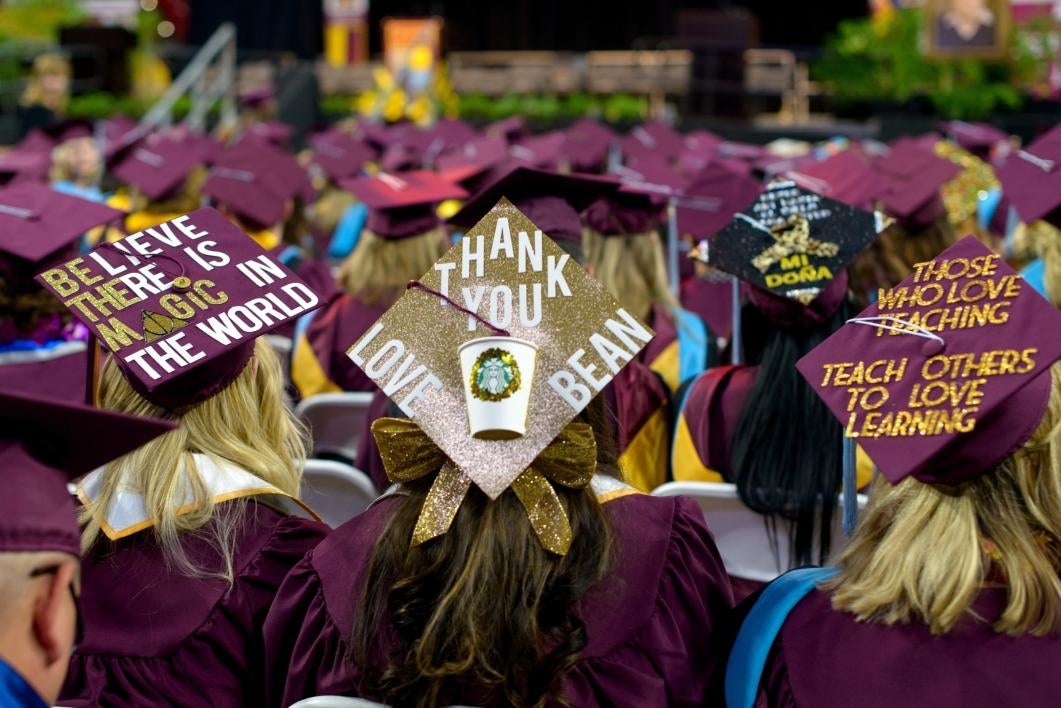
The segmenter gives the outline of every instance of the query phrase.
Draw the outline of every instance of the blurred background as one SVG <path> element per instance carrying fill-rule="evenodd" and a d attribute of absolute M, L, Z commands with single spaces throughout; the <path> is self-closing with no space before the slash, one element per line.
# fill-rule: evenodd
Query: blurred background
<path fill-rule="evenodd" d="M 410 121 L 426 125 L 446 116 L 483 124 L 519 114 L 537 131 L 561 127 L 586 114 L 625 127 L 660 117 L 686 131 L 705 127 L 729 139 L 763 143 L 784 136 L 813 140 L 836 135 L 883 139 L 932 129 L 941 118 L 986 121 L 1026 139 L 1057 122 L 1061 109 L 1061 0 L 873 0 L 698 2 L 676 0 L 618 3 L 613 0 L 507 0 L 501 3 L 466 0 L 3 0 L 0 4 L 0 143 L 10 145 L 41 121 L 38 108 L 60 118 L 102 119 L 119 115 L 163 124 L 192 117 L 202 128 L 249 113 L 283 120 L 303 132 L 355 116 L 378 122 Z"/>

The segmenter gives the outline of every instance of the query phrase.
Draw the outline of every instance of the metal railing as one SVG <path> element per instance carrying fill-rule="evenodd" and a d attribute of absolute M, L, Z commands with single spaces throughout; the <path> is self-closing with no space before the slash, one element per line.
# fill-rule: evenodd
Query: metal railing
<path fill-rule="evenodd" d="M 208 113 L 215 103 L 220 102 L 220 125 L 225 126 L 234 125 L 238 118 L 236 99 L 236 61 L 237 57 L 236 28 L 232 23 L 224 23 L 214 33 L 207 42 L 203 45 L 161 98 L 146 112 L 140 122 L 141 134 L 159 127 L 169 127 L 172 123 L 174 106 L 183 96 L 189 95 L 191 99 L 191 109 L 183 122 L 194 130 L 205 130 Z"/>

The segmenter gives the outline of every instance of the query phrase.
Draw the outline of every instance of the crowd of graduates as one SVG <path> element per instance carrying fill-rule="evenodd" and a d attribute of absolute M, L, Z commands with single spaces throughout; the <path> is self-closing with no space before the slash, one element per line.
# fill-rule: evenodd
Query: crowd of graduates
<path fill-rule="evenodd" d="M 942 123 L 936 133 L 893 140 L 739 143 L 650 121 L 622 134 L 591 118 L 536 135 L 517 117 L 480 128 L 448 118 L 427 127 L 347 121 L 302 138 L 282 123 L 257 118 L 209 135 L 182 126 L 147 130 L 133 121 L 61 122 L 32 132 L 0 157 L 0 463 L 8 482 L 0 503 L 0 706 L 288 706 L 315 695 L 360 696 L 389 705 L 1049 706 L 1061 686 L 1055 668 L 1061 657 L 1061 127 L 1026 144 L 985 124 Z M 329 529 L 300 498 L 311 434 L 292 411 L 298 401 L 338 391 L 373 393 L 356 459 L 381 498 L 341 527 Z M 733 483 L 743 505 L 759 514 L 792 571 L 770 584 L 728 573 L 701 508 L 691 499 L 651 494 L 671 482 Z M 461 369 L 460 347 L 481 336 L 530 341 L 538 367 L 491 348 L 501 379 L 490 387 Z M 525 427 L 484 439 L 468 426 L 473 407 L 509 397 L 526 383 Z M 858 490 L 871 496 L 850 537 L 833 532 Z"/>

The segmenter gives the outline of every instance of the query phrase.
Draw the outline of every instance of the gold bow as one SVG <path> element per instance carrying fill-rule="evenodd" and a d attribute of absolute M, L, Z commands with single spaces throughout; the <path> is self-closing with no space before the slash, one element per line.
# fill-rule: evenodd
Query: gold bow
<path fill-rule="evenodd" d="M 438 470 L 415 526 L 411 545 L 415 546 L 447 532 L 471 484 L 471 479 L 446 457 L 445 453 L 410 419 L 380 418 L 373 422 L 371 429 L 378 446 L 387 476 L 394 483 L 408 483 Z M 583 423 L 570 423 L 561 432 L 516 479 L 511 486 L 525 509 L 533 529 L 545 548 L 559 555 L 565 555 L 570 548 L 572 532 L 566 512 L 551 482 L 573 489 L 585 488 L 591 481 L 596 465 L 595 439 L 591 427 Z"/>

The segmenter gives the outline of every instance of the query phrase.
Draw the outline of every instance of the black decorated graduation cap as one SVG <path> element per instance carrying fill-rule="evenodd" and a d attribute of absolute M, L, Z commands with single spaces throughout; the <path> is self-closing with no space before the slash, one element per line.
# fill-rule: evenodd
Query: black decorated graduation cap
<path fill-rule="evenodd" d="M 74 501 L 68 490 L 68 482 L 130 452 L 176 427 L 173 423 L 147 418 L 126 415 L 78 404 L 0 390 L 0 477 L 5 492 L 0 496 L 0 553 L 19 552 L 58 552 L 80 556 L 80 531 Z"/>
<path fill-rule="evenodd" d="M 614 178 L 579 174 L 564 174 L 520 165 L 511 169 L 466 202 L 461 210 L 451 217 L 449 223 L 468 230 L 487 214 L 502 197 L 506 197 L 539 228 L 555 240 L 581 243 L 582 224 L 579 213 L 599 198 L 614 193 L 622 184 Z"/>
<path fill-rule="evenodd" d="M 791 298 L 803 304 L 812 302 L 827 284 L 841 274 L 858 253 L 886 226 L 886 219 L 880 214 L 861 210 L 801 188 L 791 181 L 777 181 L 769 186 L 751 205 L 735 215 L 732 221 L 710 240 L 710 264 L 775 295 Z"/>
<path fill-rule="evenodd" d="M 125 213 L 101 203 L 62 193 L 42 184 L 22 183 L 0 189 L 0 233 L 4 234 L 0 242 L 0 251 L 33 264 L 43 263 L 77 241 L 84 232 L 122 217 Z"/>

